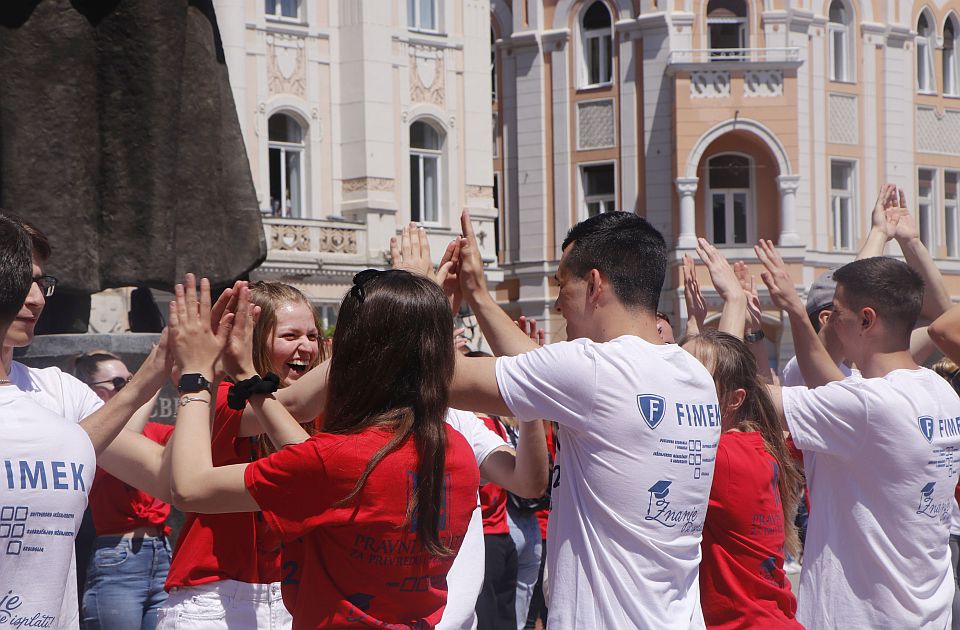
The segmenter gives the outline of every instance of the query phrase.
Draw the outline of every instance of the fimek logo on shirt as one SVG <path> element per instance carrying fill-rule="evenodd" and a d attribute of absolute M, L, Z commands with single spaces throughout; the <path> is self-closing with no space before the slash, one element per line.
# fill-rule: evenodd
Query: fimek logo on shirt
<path fill-rule="evenodd" d="M 637 404 L 642 417 L 650 429 L 655 429 L 662 421 L 664 417 L 665 407 L 665 400 L 662 396 L 646 394 L 648 395 L 637 395 Z"/>

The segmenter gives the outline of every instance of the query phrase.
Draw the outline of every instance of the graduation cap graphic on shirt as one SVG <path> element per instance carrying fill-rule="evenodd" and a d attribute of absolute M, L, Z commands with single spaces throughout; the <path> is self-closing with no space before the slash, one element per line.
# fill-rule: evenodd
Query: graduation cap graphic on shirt
<path fill-rule="evenodd" d="M 652 486 L 648 490 L 657 500 L 664 500 L 669 493 L 669 487 L 672 482 L 667 480 L 660 480 Z"/>

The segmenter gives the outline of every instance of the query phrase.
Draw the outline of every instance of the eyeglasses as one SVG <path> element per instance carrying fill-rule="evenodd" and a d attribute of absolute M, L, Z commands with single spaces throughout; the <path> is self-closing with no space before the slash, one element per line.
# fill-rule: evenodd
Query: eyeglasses
<path fill-rule="evenodd" d="M 48 275 L 41 275 L 33 278 L 32 280 L 36 283 L 43 293 L 45 297 L 49 297 L 54 294 L 58 281 L 55 277 Z"/>
<path fill-rule="evenodd" d="M 124 377 L 118 376 L 111 379 L 97 382 L 91 383 L 91 385 L 101 385 L 109 383 L 113 385 L 115 391 L 119 391 L 127 384 L 132 380 L 132 376 Z"/>

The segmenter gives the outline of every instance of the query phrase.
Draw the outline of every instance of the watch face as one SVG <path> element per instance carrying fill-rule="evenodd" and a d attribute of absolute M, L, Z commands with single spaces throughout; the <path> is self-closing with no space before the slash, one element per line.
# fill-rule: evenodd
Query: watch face
<path fill-rule="evenodd" d="M 204 391 L 209 391 L 210 383 L 201 374 L 195 373 L 181 375 L 179 383 L 178 390 L 183 393 L 192 393 Z"/>

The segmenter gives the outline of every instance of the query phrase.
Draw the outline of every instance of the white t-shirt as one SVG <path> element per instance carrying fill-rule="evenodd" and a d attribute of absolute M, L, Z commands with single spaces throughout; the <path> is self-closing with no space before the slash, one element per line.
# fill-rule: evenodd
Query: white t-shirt
<path fill-rule="evenodd" d="M 77 628 L 79 624 L 74 555 L 74 539 L 87 504 L 87 495 L 95 474 L 96 458 L 92 444 L 81 427 L 50 412 L 13 387 L 0 387 L 0 425 L 4 434 L 0 444 L 0 627 Z"/>
<path fill-rule="evenodd" d="M 474 511 L 462 544 L 447 575 L 448 599 L 441 620 L 437 626 L 437 630 L 472 630 L 477 624 L 475 609 L 484 578 L 485 554 L 481 511 L 478 498 L 478 506 Z M 461 433 L 473 449 L 479 467 L 490 453 L 506 444 L 502 438 L 490 429 L 472 412 L 449 409 L 446 420 L 455 430 Z"/>
<path fill-rule="evenodd" d="M 794 355 L 783 368 L 781 383 L 782 387 L 807 386 L 801 372 L 796 357 Z M 842 362 L 837 365 L 845 378 L 853 375 L 860 376 L 859 370 L 851 368 Z"/>
<path fill-rule="evenodd" d="M 703 628 L 698 579 L 701 537 L 720 432 L 719 406 L 712 376 L 698 360 L 676 345 L 654 345 L 634 336 L 622 336 L 603 344 L 584 339 L 552 344 L 516 357 L 500 357 L 495 367 L 501 397 L 517 418 L 528 421 L 547 418 L 560 424 L 547 541 L 550 566 L 550 627 L 584 630 L 634 628 Z"/>
<path fill-rule="evenodd" d="M 83 382 L 71 375 L 63 372 L 58 367 L 32 368 L 15 361 L 11 365 L 9 378 L 16 387 L 28 395 L 37 403 L 61 417 L 74 422 L 79 422 L 96 411 L 103 405 L 103 401 Z"/>
<path fill-rule="evenodd" d="M 814 389 L 783 388 L 785 418 L 797 448 L 817 454 L 815 458 L 804 457 L 811 507 L 798 600 L 798 621 L 810 628 L 949 628 L 954 587 L 950 564 L 949 527 L 960 465 L 960 399 L 947 382 L 928 369 L 894 370 L 882 378 L 863 379 L 855 376 Z"/>

